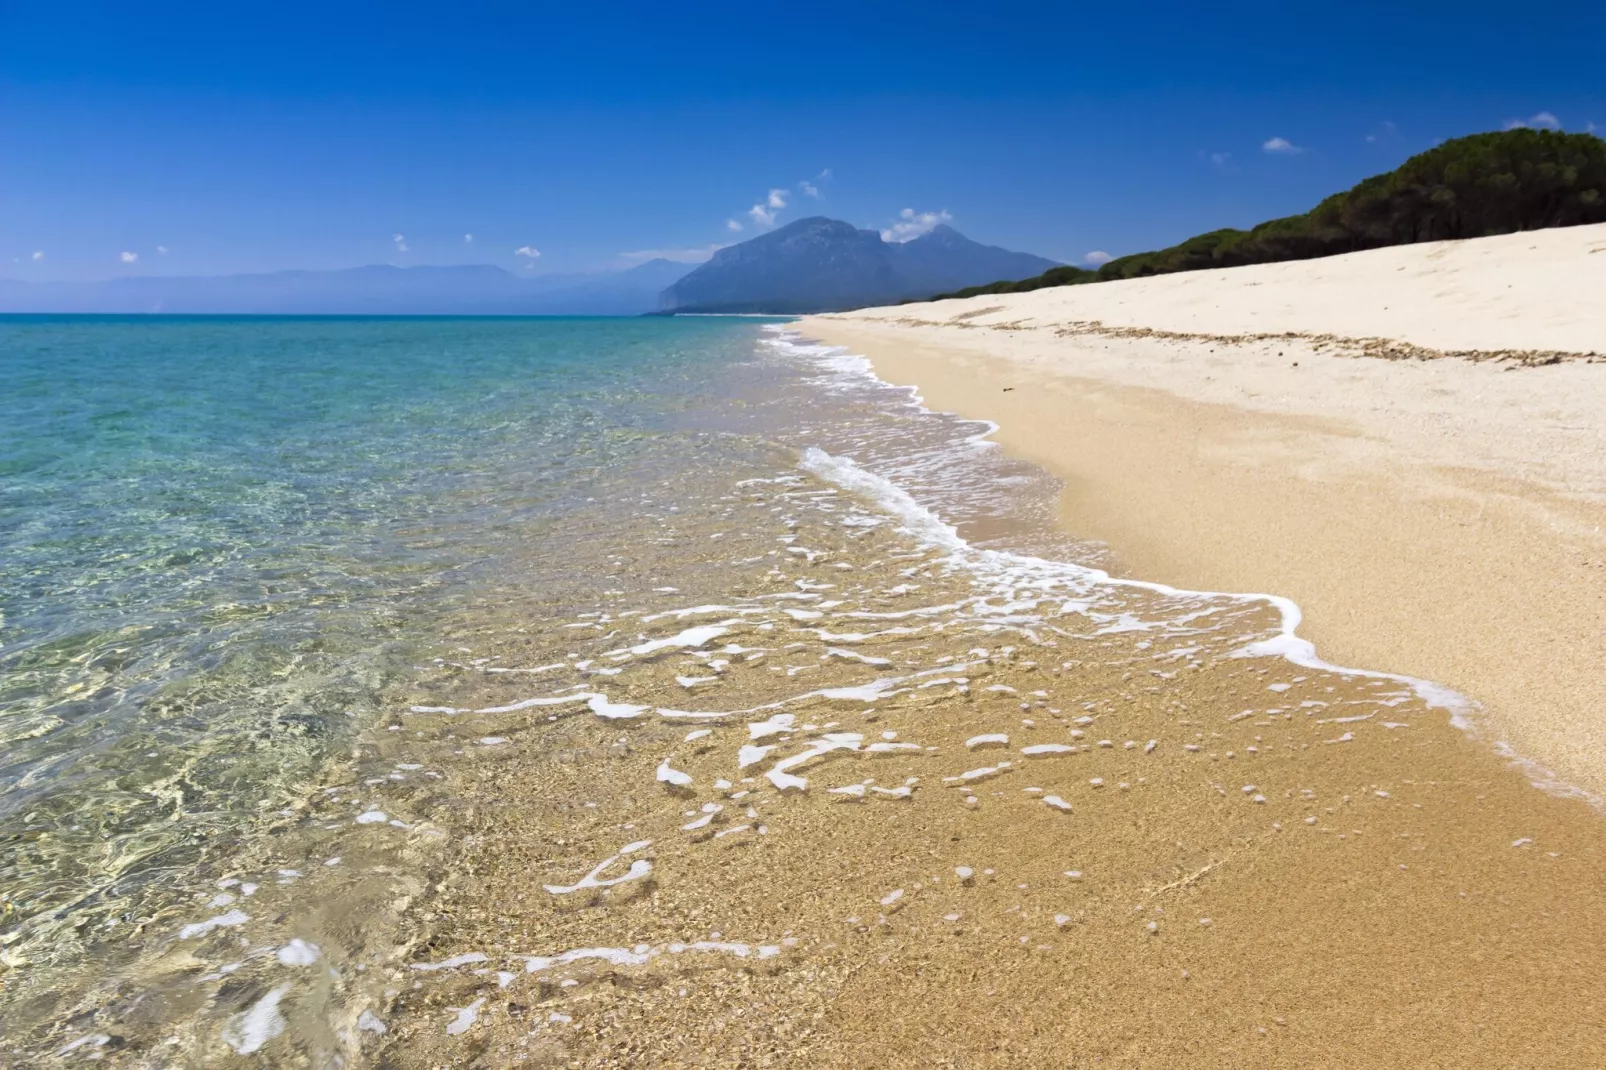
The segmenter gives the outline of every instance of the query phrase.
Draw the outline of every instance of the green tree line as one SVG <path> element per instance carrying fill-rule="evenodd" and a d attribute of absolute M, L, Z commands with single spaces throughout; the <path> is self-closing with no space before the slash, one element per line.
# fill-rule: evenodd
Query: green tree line
<path fill-rule="evenodd" d="M 1527 230 L 1606 222 L 1606 141 L 1596 136 L 1516 128 L 1456 138 L 1410 158 L 1393 171 L 1363 180 L 1351 189 L 1330 196 L 1305 214 L 1267 221 L 1249 230 L 1228 228 L 1201 234 L 1166 249 L 1123 256 L 1092 270 L 1061 266 L 1036 277 L 969 288 L 936 298 L 1030 291 L 1045 287 L 1114 280 L 1176 272 L 1305 259 L 1409 243 L 1478 237 Z"/>

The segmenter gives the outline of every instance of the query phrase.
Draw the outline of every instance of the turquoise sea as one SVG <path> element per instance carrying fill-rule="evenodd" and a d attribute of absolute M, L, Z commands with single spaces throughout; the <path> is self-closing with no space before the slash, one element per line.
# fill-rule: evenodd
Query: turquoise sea
<path fill-rule="evenodd" d="M 876 380 L 866 361 L 755 319 L 0 317 L 0 1065 L 220 1066 L 661 1065 L 703 1028 L 743 1019 L 768 1051 L 821 1016 L 814 1003 L 885 957 L 838 943 L 840 927 L 937 880 L 928 863 L 985 814 L 1026 845 L 1067 833 L 1072 762 L 1099 763 L 1118 796 L 1191 752 L 1130 721 L 1139 673 L 1145 696 L 1211 671 L 1236 679 L 1245 649 L 1285 650 L 1291 618 L 1278 600 L 1172 591 L 1099 573 L 1100 552 L 1057 529 L 1057 483 L 990 446 L 988 425 L 926 410 L 913 393 Z M 1043 731 L 1063 741 L 1024 747 L 1019 758 L 1050 762 L 1001 803 L 1014 760 L 974 754 Z M 1374 679 L 1364 702 L 1410 702 L 1399 680 Z M 760 989 L 780 1016 L 745 1012 Z M 1147 880 L 1137 851 L 1123 888 Z"/>
<path fill-rule="evenodd" d="M 756 326 L 747 320 L 304 319 L 212 317 L 0 317 L 0 915 L 0 937 L 13 970 L 65 967 L 99 953 L 97 933 L 133 924 L 188 882 L 198 860 L 228 850 L 260 816 L 286 805 L 382 710 L 387 691 L 464 607 L 537 589 L 549 596 L 576 577 L 545 539 L 619 490 L 670 477 L 706 444 L 709 411 L 731 364 L 751 358 Z"/>

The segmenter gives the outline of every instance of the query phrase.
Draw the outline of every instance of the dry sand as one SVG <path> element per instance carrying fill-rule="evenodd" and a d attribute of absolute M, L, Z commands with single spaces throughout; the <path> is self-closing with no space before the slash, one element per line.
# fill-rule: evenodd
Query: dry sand
<path fill-rule="evenodd" d="M 804 320 L 804 333 L 870 356 L 881 378 L 918 387 L 929 406 L 1000 422 L 999 442 L 1064 479 L 1063 522 L 1078 535 L 1104 540 L 1129 574 L 1197 589 L 1269 591 L 1293 597 L 1307 612 L 1304 629 L 1330 661 L 1418 675 L 1453 687 L 1484 704 L 1480 732 L 1595 796 L 1606 795 L 1606 307 L 1606 225 L 1383 250 L 1319 260 L 869 310 Z"/>

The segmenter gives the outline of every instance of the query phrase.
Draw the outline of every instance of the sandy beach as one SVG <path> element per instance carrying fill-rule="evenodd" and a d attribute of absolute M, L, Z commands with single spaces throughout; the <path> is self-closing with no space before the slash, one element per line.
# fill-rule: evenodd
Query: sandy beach
<path fill-rule="evenodd" d="M 978 448 L 977 423 L 932 409 L 788 325 L 672 319 L 472 329 L 580 332 L 600 378 L 534 382 L 454 430 L 511 482 L 408 485 L 441 516 L 408 520 L 409 550 L 519 508 L 472 576 L 399 593 L 423 617 L 407 631 L 378 614 L 394 653 L 306 683 L 273 668 L 268 695 L 299 687 L 372 712 L 310 769 L 274 792 L 178 883 L 85 910 L 41 911 L 27 938 L 0 942 L 4 1062 L 52 1066 L 83 1050 L 110 1065 L 277 1065 L 677 1067 L 1580 1067 L 1606 1050 L 1605 821 L 1580 799 L 1534 790 L 1528 774 L 1451 724 L 1456 704 L 1434 688 L 1286 657 L 1290 609 L 1281 600 L 1114 581 L 1083 562 L 1188 587 L 1297 596 L 1331 662 L 1440 679 L 1488 702 L 1507 740 L 1569 776 L 1591 756 L 1565 718 L 1588 722 L 1597 587 L 1587 574 L 1599 498 L 1583 476 L 1599 366 L 1583 358 L 1388 360 L 1343 355 L 1341 342 L 1202 343 L 1056 313 L 1060 328 L 919 326 L 919 308 L 804 325 L 870 355 L 885 378 L 918 385 L 932 405 L 999 420 L 1006 449 Z M 58 889 L 61 858 L 117 859 L 78 847 L 62 818 L 13 852 Z M 385 421 L 356 423 L 349 440 L 396 453 L 409 471 L 431 472 L 441 456 Z M 1445 652 L 1519 697 L 1555 696 L 1555 705 L 1499 707 Z M 528 471 L 547 471 L 551 507 L 529 510 Z M 1197 399 L 1160 388 L 1199 364 Z M 201 682 L 234 702 L 253 693 L 226 677 Z M 500 437 L 508 411 L 537 416 L 536 426 Z M 421 324 L 417 353 L 438 352 L 438 325 Z M 389 368 L 404 350 L 391 340 L 366 351 Z M 239 734 L 212 746 L 237 771 Z M 959 323 L 1007 322 L 995 304 Z"/>
<path fill-rule="evenodd" d="M 507 666 L 544 666 L 541 682 L 463 667 L 421 682 L 395 747 L 415 763 L 429 740 L 529 738 L 449 788 L 466 809 L 385 1009 L 384 1057 L 393 1065 L 746 1066 L 1582 1066 L 1603 1050 L 1605 916 L 1598 910 L 1606 826 L 1580 799 L 1541 792 L 1486 744 L 1454 728 L 1439 693 L 1383 678 L 1296 664 L 1255 647 L 1279 625 L 1267 602 L 1109 582 L 1070 562 L 1087 546 L 1044 542 L 1034 524 L 1054 525 L 1052 469 L 1065 484 L 1063 527 L 1109 540 L 1111 562 L 1130 575 L 1216 589 L 1295 593 L 1321 624 L 1332 611 L 1293 582 L 1306 555 L 1343 552 L 1332 591 L 1366 583 L 1345 621 L 1377 647 L 1348 650 L 1315 629 L 1329 659 L 1462 682 L 1411 660 L 1414 650 L 1489 650 L 1509 670 L 1536 626 L 1498 601 L 1523 593 L 1523 614 L 1547 607 L 1520 589 L 1523 568 L 1558 584 L 1538 556 L 1499 558 L 1526 531 L 1547 548 L 1559 516 L 1588 524 L 1594 500 L 1469 465 L 1383 463 L 1406 439 L 1376 441 L 1337 416 L 1266 412 L 1053 369 L 1054 354 L 1081 345 L 1108 369 L 1133 366 L 1155 379 L 1190 350 L 1168 341 L 1146 367 L 1113 348 L 1143 340 L 920 324 L 919 307 L 810 320 L 801 329 L 871 355 L 881 377 L 918 385 L 932 406 L 1000 420 L 1005 450 L 976 450 L 973 424 L 929 412 L 820 347 L 778 341 L 775 351 L 810 367 L 800 474 L 746 480 L 701 499 L 677 486 L 673 513 L 641 510 L 640 575 L 585 612 L 494 647 Z M 1444 370 L 1530 390 L 1541 375 L 1598 372 L 1584 361 L 1502 372 L 1498 363 L 1291 356 L 1330 375 Z M 1452 581 L 1456 562 L 1496 577 L 1463 621 L 1422 620 L 1426 583 Z M 1427 544 L 1402 566 L 1377 541 L 1390 509 L 1409 512 Z M 1587 632 L 1560 610 L 1541 621 L 1585 645 Z M 1459 539 L 1435 532 L 1432 508 L 1454 512 Z M 1561 673 L 1538 673 L 1530 685 L 1570 696 Z M 670 572 L 657 544 L 704 564 Z"/>
<path fill-rule="evenodd" d="M 1600 796 L 1606 789 L 1606 535 L 1606 310 L 1606 227 L 1595 226 L 1387 249 L 1333 258 L 859 311 L 803 320 L 804 333 L 869 356 L 881 378 L 916 387 L 930 407 L 999 422 L 1003 447 L 1052 471 L 1063 480 L 1062 521 L 1074 533 L 1108 543 L 1118 572 L 1189 588 L 1276 592 L 1297 600 L 1306 613 L 1303 629 L 1329 661 L 1417 675 L 1453 687 L 1481 704 L 1478 735 L 1548 769 L 1531 773 Z"/>

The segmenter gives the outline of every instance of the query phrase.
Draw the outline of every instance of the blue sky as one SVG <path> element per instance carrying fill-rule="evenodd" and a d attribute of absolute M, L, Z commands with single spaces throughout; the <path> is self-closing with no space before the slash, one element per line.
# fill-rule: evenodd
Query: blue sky
<path fill-rule="evenodd" d="M 527 273 L 605 270 L 662 250 L 684 257 L 761 231 L 809 213 L 882 229 L 944 217 L 973 238 L 1077 263 L 1095 249 L 1117 255 L 1166 244 L 1196 232 L 1288 214 L 1445 138 L 1522 121 L 1583 131 L 1606 117 L 1606 4 L 1348 3 L 903 4 L 819 2 L 789 7 L 726 3 L 316 4 L 244 5 L 0 0 L 0 276 L 64 279 L 339 267 L 370 263 L 491 263 Z"/>

